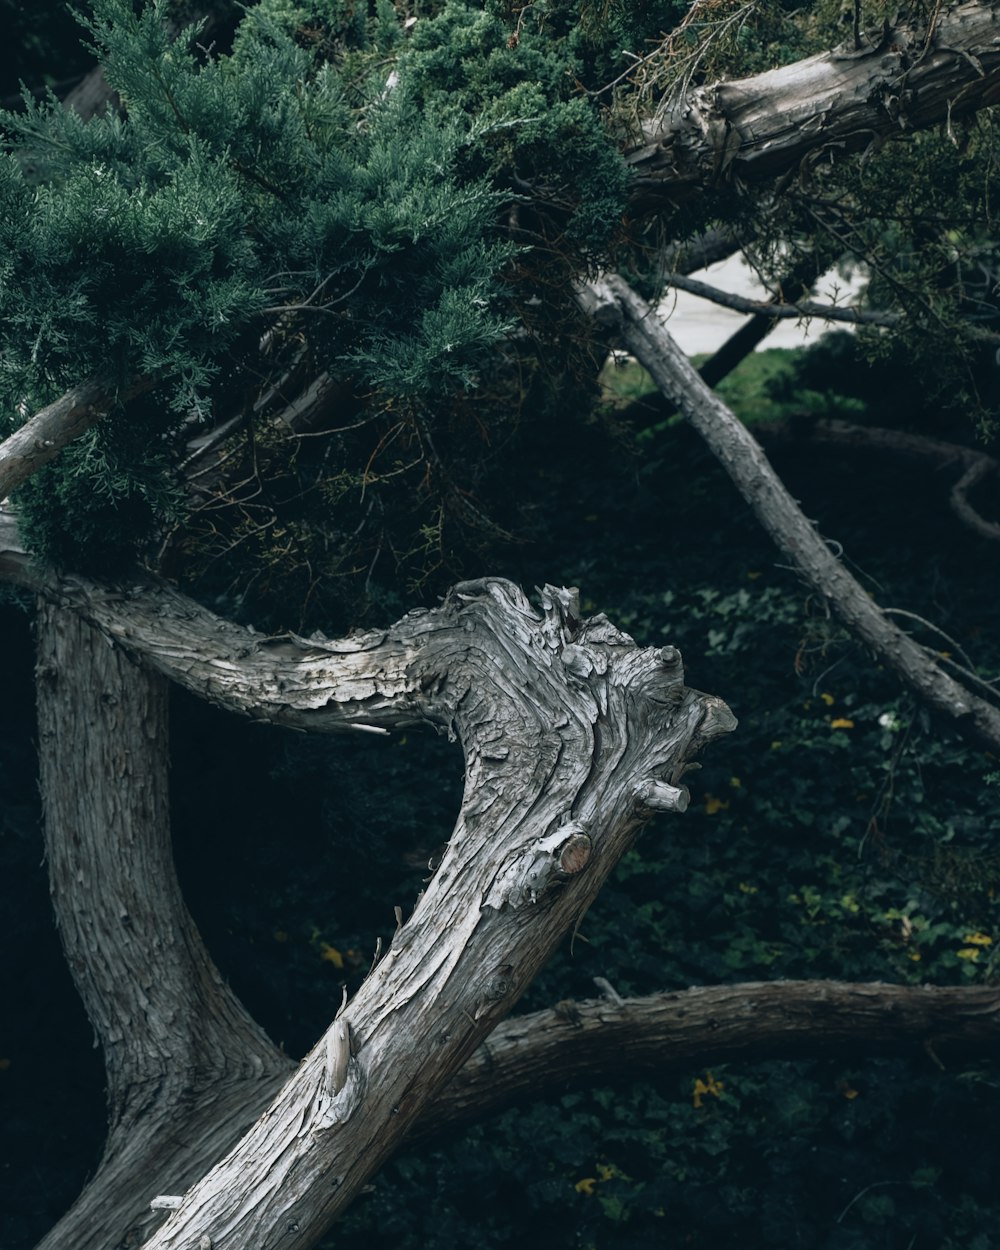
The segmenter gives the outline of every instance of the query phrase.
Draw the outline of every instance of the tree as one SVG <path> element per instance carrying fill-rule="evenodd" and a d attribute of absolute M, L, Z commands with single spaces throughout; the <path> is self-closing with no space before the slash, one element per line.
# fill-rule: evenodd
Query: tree
<path fill-rule="evenodd" d="M 682 778 L 700 749 L 735 726 L 724 702 L 687 688 L 677 647 L 641 648 L 570 589 L 545 586 L 537 609 L 505 578 L 460 579 L 437 608 L 402 611 L 399 585 L 434 590 L 523 525 L 532 494 L 510 499 L 511 466 L 549 424 L 559 451 L 574 437 L 610 347 L 626 345 L 701 435 L 812 586 L 929 706 L 978 742 L 1000 749 L 995 689 L 978 673 L 952 670 L 890 622 L 811 527 L 754 442 L 677 350 L 649 302 L 664 271 L 675 286 L 703 249 L 752 249 L 763 272 L 794 287 L 756 315 L 818 311 L 807 290 L 832 261 L 870 266 L 869 307 L 850 315 L 885 352 L 885 329 L 918 360 L 949 344 L 934 384 L 990 434 L 993 354 L 991 102 L 1000 65 L 991 10 L 976 1 L 896 25 L 856 8 L 848 46 L 822 51 L 831 33 L 816 16 L 760 6 L 491 8 L 452 2 L 423 15 L 384 5 L 262 3 L 217 25 L 221 47 L 168 24 L 166 6 L 99 0 L 85 22 L 114 99 L 92 117 L 30 94 L 3 119 L 11 152 L 3 164 L 5 441 L 0 447 L 0 573 L 37 594 L 39 744 L 52 891 L 63 943 L 105 1054 L 111 1129 L 101 1165 L 77 1204 L 42 1244 L 182 1246 L 313 1245 L 405 1136 L 484 1101 L 482 1068 L 499 1099 L 575 1064 L 586 1073 L 650 1035 L 662 1052 L 672 1011 L 723 1013 L 743 1034 L 715 1051 L 796 1044 L 778 1022 L 750 1032 L 723 989 L 658 1001 L 585 1005 L 494 1031 L 655 811 L 684 812 L 691 798 Z M 433 724 L 463 744 L 466 788 L 456 828 L 415 909 L 295 1071 L 220 978 L 185 907 L 170 864 L 164 678 L 224 708 L 295 730 L 377 734 Z M 758 1014 L 804 1012 L 808 1045 L 914 1036 L 980 1045 L 995 1036 L 996 993 L 987 986 L 922 991 L 795 983 L 747 988 Z M 911 161 L 935 175 L 933 212 L 913 201 Z M 380 621 L 335 641 L 329 631 Z"/>

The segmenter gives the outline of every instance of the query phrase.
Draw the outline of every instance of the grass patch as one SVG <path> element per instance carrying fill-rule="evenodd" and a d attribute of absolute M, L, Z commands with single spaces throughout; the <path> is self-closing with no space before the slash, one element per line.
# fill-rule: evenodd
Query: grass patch
<path fill-rule="evenodd" d="M 717 388 L 717 392 L 739 418 L 747 424 L 780 418 L 787 410 L 787 401 L 774 398 L 775 384 L 780 378 L 792 376 L 795 361 L 803 349 L 795 348 L 773 348 L 749 354 Z M 622 407 L 657 390 L 647 371 L 630 356 L 609 360 L 601 374 L 600 380 L 606 400 L 615 407 Z M 700 367 L 710 356 L 703 354 L 690 358 L 695 367 Z"/>

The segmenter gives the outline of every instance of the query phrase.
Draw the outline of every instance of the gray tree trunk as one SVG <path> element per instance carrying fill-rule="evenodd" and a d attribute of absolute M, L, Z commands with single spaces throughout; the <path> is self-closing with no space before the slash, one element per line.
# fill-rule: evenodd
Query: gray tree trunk
<path fill-rule="evenodd" d="M 141 1241 L 156 1218 L 149 1209 L 150 1187 L 181 1192 L 244 1131 L 293 1066 L 244 1011 L 211 963 L 181 896 L 173 867 L 168 816 L 166 682 L 73 613 L 43 602 L 39 604 L 37 680 L 39 750 L 46 850 L 54 909 L 67 961 L 104 1054 L 110 1131 L 99 1169 L 68 1215 L 41 1243 L 39 1250 L 100 1250 Z"/>
<path fill-rule="evenodd" d="M 162 1193 L 185 1199 L 147 1246 L 311 1245 L 412 1124 L 424 1135 L 543 1089 L 698 1059 L 700 1064 L 740 1054 L 817 1053 L 834 1045 L 988 1047 L 1000 1029 L 1000 997 L 994 989 L 937 990 L 813 983 L 717 987 L 629 1000 L 568 1004 L 493 1028 L 594 894 L 639 825 L 657 808 L 684 810 L 684 764 L 701 745 L 733 725 L 724 704 L 685 688 L 676 650 L 642 651 L 601 617 L 582 622 L 573 592 L 546 590 L 540 615 L 507 583 L 490 580 L 459 586 L 441 610 L 412 613 L 391 630 L 343 640 L 264 639 L 220 621 L 162 586 L 113 591 L 19 566 L 15 543 L 0 532 L 0 569 L 19 570 L 105 627 L 99 634 L 75 612 L 42 604 L 39 627 L 39 733 L 53 897 L 68 959 L 106 1054 L 110 1128 L 103 1164 L 74 1207 L 42 1243 L 44 1250 L 87 1250 L 138 1243 L 166 1216 L 148 1203 Z M 467 792 L 449 851 L 412 916 L 358 995 L 298 1071 L 272 1046 L 221 982 L 181 901 L 170 858 L 166 797 L 166 726 L 163 682 L 108 636 L 126 638 L 195 689 L 244 712 L 315 727 L 429 720 L 459 733 L 467 752 Z"/>
<path fill-rule="evenodd" d="M 677 649 L 642 650 L 603 617 L 580 620 L 576 593 L 546 589 L 538 613 L 511 584 L 489 579 L 456 587 L 440 610 L 413 612 L 390 630 L 343 640 L 263 639 L 218 620 L 164 587 L 133 588 L 125 595 L 68 577 L 47 587 L 160 667 L 218 702 L 300 727 L 391 726 L 430 722 L 458 735 L 466 754 L 466 797 L 448 851 L 411 916 L 360 991 L 241 1142 L 187 1195 L 148 1246 L 265 1246 L 310 1247 L 396 1145 L 436 1092 L 510 1008 L 551 951 L 584 911 L 639 828 L 657 809 L 683 811 L 688 797 L 680 779 L 691 756 L 735 723 L 722 701 L 685 688 Z M 113 1130 L 101 1171 L 80 1206 L 80 1220 L 119 1186 L 128 1186 L 188 1087 L 205 1095 L 206 1120 L 225 1142 L 235 1110 L 260 1105 L 246 1082 L 280 1076 L 282 1061 L 217 980 L 185 913 L 169 866 L 163 787 L 162 692 L 150 676 L 61 608 L 44 610 L 40 666 L 40 717 L 54 888 L 66 945 L 108 1056 Z M 175 1155 L 146 1171 L 147 1199 L 188 1185 Z M 72 1245 L 65 1224 L 48 1246 Z"/>

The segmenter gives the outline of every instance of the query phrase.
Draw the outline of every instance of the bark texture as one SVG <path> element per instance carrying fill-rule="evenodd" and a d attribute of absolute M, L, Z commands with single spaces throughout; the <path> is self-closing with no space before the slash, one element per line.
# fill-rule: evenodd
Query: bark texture
<path fill-rule="evenodd" d="M 719 82 L 686 92 L 668 111 L 644 124 L 642 140 L 626 157 L 633 170 L 635 199 L 651 211 L 666 201 L 681 199 L 695 190 L 732 181 L 761 181 L 796 172 L 804 163 L 880 145 L 888 139 L 941 123 L 947 124 L 997 100 L 1000 89 L 1000 41 L 996 6 L 988 0 L 975 0 L 935 12 L 930 22 L 902 23 L 862 37 L 860 48 L 842 47 L 751 78 Z"/>
<path fill-rule="evenodd" d="M 25 567 L 8 517 L 5 559 L 61 602 L 46 611 L 40 701 L 54 879 L 68 947 L 108 1050 L 116 1125 L 88 1214 L 119 1182 L 122 1187 L 156 1131 L 158 1106 L 176 1106 L 182 1084 L 214 1101 L 205 1113 L 221 1147 L 233 1127 L 218 1100 L 231 1072 L 245 1114 L 248 1079 L 280 1076 L 282 1061 L 235 1004 L 220 1012 L 221 986 L 202 956 L 168 868 L 162 774 L 145 753 L 162 751 L 162 723 L 148 675 L 133 683 L 141 699 L 91 696 L 128 686 L 128 671 L 106 676 L 101 663 L 131 664 L 120 650 L 98 642 L 66 606 L 186 685 L 226 706 L 304 728 L 433 723 L 461 738 L 466 758 L 466 797 L 448 851 L 412 915 L 357 995 L 238 1146 L 198 1183 L 147 1245 L 186 1247 L 208 1237 L 216 1250 L 253 1245 L 311 1246 L 393 1149 L 436 1092 L 507 1012 L 561 937 L 574 925 L 642 824 L 657 810 L 684 811 L 689 797 L 680 780 L 691 756 L 736 723 L 722 701 L 687 689 L 676 648 L 641 649 L 603 617 L 581 620 L 576 592 L 546 588 L 539 612 L 511 584 L 491 578 L 459 585 L 438 610 L 413 612 L 392 628 L 343 640 L 263 639 L 220 621 L 162 585 L 113 590 Z M 188 1186 L 175 1168 L 162 1167 L 150 1186 L 154 1193 Z M 157 826 L 155 855 L 136 830 L 145 822 Z M 49 1246 L 86 1244 L 63 1231 Z M 235 1048 L 202 1037 L 207 1036 L 233 1034 Z M 112 857 L 108 879 L 94 868 Z M 109 848 L 109 829 L 124 830 Z M 95 903 L 95 877 L 105 882 Z M 176 1028 L 180 1054 L 170 1053 Z"/>
<path fill-rule="evenodd" d="M 693 753 L 735 724 L 724 703 L 685 688 L 677 649 L 642 650 L 603 617 L 580 620 L 576 593 L 546 588 L 538 614 L 509 582 L 487 579 L 458 585 L 440 609 L 408 616 L 384 638 L 351 653 L 356 675 L 342 684 L 349 704 L 356 705 L 361 668 L 378 699 L 451 728 L 462 741 L 466 758 L 466 795 L 448 849 L 413 913 L 358 993 L 246 1137 L 200 1182 L 148 1243 L 148 1250 L 188 1247 L 207 1237 L 216 1250 L 280 1244 L 294 1250 L 311 1246 L 398 1143 L 429 1102 L 516 1000 L 550 952 L 592 900 L 609 871 L 654 809 L 683 811 L 688 801 L 680 777 Z"/>
<path fill-rule="evenodd" d="M 877 983 L 795 981 L 694 988 L 633 999 L 576 1001 L 503 1022 L 442 1092 L 416 1130 L 421 1137 L 455 1124 L 474 1121 L 519 1099 L 538 1097 L 544 1092 L 597 1082 L 606 1083 L 657 1075 L 670 1065 L 711 1064 L 725 1060 L 764 1058 L 915 1049 L 928 1050 L 930 1060 L 957 1050 L 989 1053 L 1000 1039 L 1000 990 L 989 986 L 954 988 L 908 987 Z"/>
<path fill-rule="evenodd" d="M 153 1222 L 148 1203 L 155 1193 L 182 1191 L 200 1176 L 205 1160 L 217 1158 L 249 1124 L 292 1066 L 245 1012 L 213 966 L 182 900 L 172 861 L 168 812 L 166 683 L 73 614 L 42 602 L 39 607 L 37 677 L 41 781 L 45 813 L 45 843 L 54 908 L 67 961 L 105 1056 L 109 1134 L 100 1168 L 66 1218 L 42 1242 L 39 1250 L 99 1250 L 139 1243 Z"/>
<path fill-rule="evenodd" d="M 951 719 L 959 729 L 1000 752 L 1000 707 L 974 694 L 940 668 L 931 654 L 893 624 L 811 525 L 774 471 L 758 442 L 698 375 L 652 307 L 643 300 L 616 274 L 584 287 L 580 303 L 597 318 L 617 327 L 625 344 L 650 373 L 657 385 L 704 439 L 770 536 L 813 588 L 829 603 L 831 610 L 930 706 Z"/>

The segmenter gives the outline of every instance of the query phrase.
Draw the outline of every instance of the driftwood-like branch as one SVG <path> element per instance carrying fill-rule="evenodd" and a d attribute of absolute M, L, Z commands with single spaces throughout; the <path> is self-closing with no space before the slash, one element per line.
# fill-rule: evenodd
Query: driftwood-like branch
<path fill-rule="evenodd" d="M 510 1008 L 548 954 L 572 925 L 654 806 L 683 810 L 687 795 L 679 780 L 690 755 L 734 724 L 724 703 L 685 689 L 677 649 L 641 650 L 602 617 L 581 621 L 575 593 L 546 589 L 539 614 L 510 583 L 488 579 L 458 585 L 439 610 L 411 614 L 382 637 L 313 646 L 337 675 L 325 684 L 323 703 L 344 697 L 353 717 L 359 704 L 373 699 L 378 719 L 422 718 L 452 727 L 465 748 L 467 790 L 447 852 L 409 921 L 398 930 L 391 948 L 250 1133 L 192 1190 L 150 1241 L 147 1250 L 180 1250 L 208 1237 L 216 1250 L 280 1243 L 294 1250 L 310 1247 L 394 1147 L 440 1088 Z M 287 668 L 296 699 L 298 643 L 284 659 L 270 655 L 272 680 Z"/>
<path fill-rule="evenodd" d="M 731 181 L 758 182 L 793 173 L 805 162 L 875 147 L 892 138 L 941 123 L 948 124 L 996 101 L 1000 92 L 1000 48 L 993 5 L 986 0 L 974 1 L 935 11 L 931 23 L 903 23 L 864 38 L 862 48 L 840 48 L 750 78 L 718 82 L 686 91 L 667 114 L 644 124 L 642 140 L 626 157 L 634 172 L 633 195 L 638 205 L 653 211 L 698 189 Z"/>
<path fill-rule="evenodd" d="M 641 649 L 602 616 L 582 620 L 576 592 L 546 588 L 538 611 L 510 583 L 490 578 L 458 585 L 439 609 L 412 612 L 392 628 L 345 639 L 265 639 L 226 623 L 162 585 L 109 589 L 78 579 L 50 577 L 24 563 L 9 516 L 0 527 L 0 572 L 16 573 L 102 630 L 106 637 L 223 706 L 301 728 L 435 724 L 459 736 L 467 759 L 465 799 L 447 851 L 415 910 L 360 990 L 246 1136 L 186 1197 L 148 1244 L 149 1250 L 180 1250 L 208 1238 L 217 1250 L 280 1242 L 291 1250 L 309 1248 L 394 1148 L 439 1089 L 508 1011 L 544 961 L 590 903 L 611 869 L 655 810 L 683 811 L 689 798 L 680 778 L 693 755 L 736 723 L 722 701 L 685 688 L 680 655 L 675 648 Z"/>
<path fill-rule="evenodd" d="M 867 645 L 931 707 L 949 717 L 959 729 L 1000 752 L 1000 708 L 969 691 L 940 667 L 933 656 L 894 625 L 815 530 L 772 468 L 759 444 L 748 430 L 704 383 L 653 309 L 616 274 L 590 284 L 581 291 L 581 305 L 604 322 L 617 327 L 628 350 L 644 365 L 663 392 L 702 436 L 772 539 L 851 631 Z"/>
<path fill-rule="evenodd" d="M 1000 524 L 983 517 L 968 498 L 969 492 L 982 481 L 1000 473 L 1000 463 L 986 452 L 922 435 L 897 430 L 863 426 L 836 419 L 797 419 L 790 422 L 778 422 L 754 427 L 765 442 L 786 442 L 797 445 L 833 446 L 844 449 L 883 453 L 931 465 L 942 470 L 957 467 L 963 470 L 950 489 L 949 502 L 958 519 L 980 536 L 993 541 L 1000 541 Z"/>
<path fill-rule="evenodd" d="M 147 376 L 136 380 L 127 387 L 117 389 L 98 379 L 91 379 L 75 387 L 31 417 L 0 444 L 0 501 L 6 498 L 13 490 L 55 456 L 68 444 L 106 415 L 112 407 L 149 389 L 153 384 L 153 379 Z"/>

